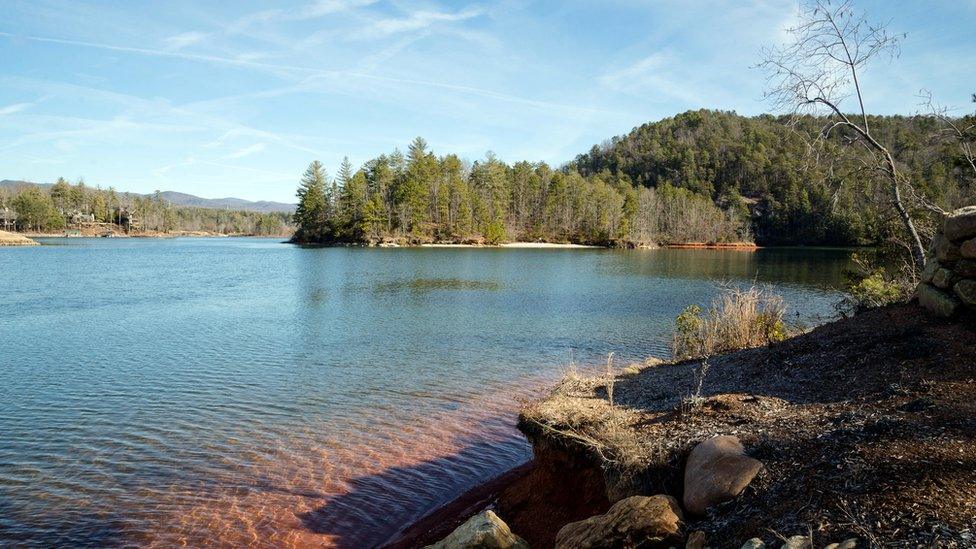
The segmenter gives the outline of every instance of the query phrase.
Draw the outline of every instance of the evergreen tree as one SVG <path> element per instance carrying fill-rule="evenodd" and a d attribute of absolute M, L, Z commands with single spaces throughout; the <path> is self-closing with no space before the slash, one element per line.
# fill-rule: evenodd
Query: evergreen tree
<path fill-rule="evenodd" d="M 326 193 L 326 184 L 327 176 L 324 168 L 320 162 L 315 160 L 308 167 L 303 175 L 297 193 L 299 201 L 294 217 L 296 231 L 292 241 L 305 243 L 322 242 L 326 233 L 326 218 L 328 207 Z"/>

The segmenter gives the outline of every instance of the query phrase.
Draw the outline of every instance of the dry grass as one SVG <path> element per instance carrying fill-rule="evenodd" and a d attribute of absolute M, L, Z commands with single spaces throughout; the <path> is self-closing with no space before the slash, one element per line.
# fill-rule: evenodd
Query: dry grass
<path fill-rule="evenodd" d="M 741 349 L 763 346 L 788 337 L 787 329 L 783 320 L 787 308 L 782 297 L 768 289 L 754 286 L 747 289 L 728 288 L 713 300 L 710 308 L 705 314 L 698 305 L 689 307 L 676 318 L 676 327 L 673 337 L 673 351 L 675 359 L 702 358 Z"/>
<path fill-rule="evenodd" d="M 642 462 L 645 457 L 633 426 L 636 415 L 632 409 L 614 405 L 613 398 L 616 375 L 613 368 L 613 353 L 607 359 L 605 372 L 601 375 L 583 376 L 573 365 L 548 396 L 541 400 L 526 403 L 521 410 L 521 420 L 550 435 L 572 441 L 586 448 L 601 459 L 605 466 L 625 471 Z M 656 358 L 651 364 L 659 364 Z"/>
<path fill-rule="evenodd" d="M 4 231 L 0 231 L 0 246 L 26 246 L 37 245 L 37 242 L 30 239 L 19 234 Z"/>

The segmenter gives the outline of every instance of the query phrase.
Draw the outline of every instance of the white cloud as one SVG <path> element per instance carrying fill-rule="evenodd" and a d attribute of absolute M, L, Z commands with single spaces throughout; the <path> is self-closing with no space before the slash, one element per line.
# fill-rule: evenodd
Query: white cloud
<path fill-rule="evenodd" d="M 0 107 L 0 116 L 10 115 L 27 109 L 34 105 L 34 103 L 17 103 L 4 107 Z"/>
<path fill-rule="evenodd" d="M 459 12 L 453 13 L 433 11 L 416 11 L 405 17 L 382 19 L 371 24 L 359 34 L 359 38 L 372 38 L 388 36 L 395 34 L 426 29 L 438 23 L 445 23 L 462 21 L 474 18 L 484 13 L 481 9 L 468 8 Z"/>
<path fill-rule="evenodd" d="M 231 33 L 241 33 L 246 31 L 254 25 L 263 24 L 279 21 L 300 21 L 314 19 L 341 12 L 374 4 L 378 0 L 320 0 L 294 9 L 272 9 L 264 10 L 245 15 L 227 25 L 226 30 Z"/>
<path fill-rule="evenodd" d="M 197 32 L 187 32 L 167 37 L 164 41 L 166 45 L 164 50 L 172 52 L 178 51 L 191 45 L 199 43 L 207 38 L 209 35 L 205 33 Z"/>
<path fill-rule="evenodd" d="M 659 51 L 621 68 L 605 72 L 599 79 L 601 85 L 614 91 L 636 95 L 649 96 L 653 94 L 662 95 L 691 104 L 702 104 L 702 96 L 698 93 L 695 77 L 681 72 L 686 63 L 669 51 Z"/>
<path fill-rule="evenodd" d="M 238 159 L 258 153 L 266 149 L 266 143 L 257 143 L 221 157 L 226 160 L 234 159 Z"/>

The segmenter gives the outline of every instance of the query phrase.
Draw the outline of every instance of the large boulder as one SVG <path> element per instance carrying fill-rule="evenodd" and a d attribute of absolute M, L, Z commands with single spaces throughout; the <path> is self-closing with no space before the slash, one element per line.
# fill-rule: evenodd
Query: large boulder
<path fill-rule="evenodd" d="M 976 308 L 976 280 L 962 280 L 955 285 L 954 290 L 955 294 L 965 303 L 971 307 Z"/>
<path fill-rule="evenodd" d="M 529 549 L 529 545 L 521 538 L 511 532 L 507 525 L 491 510 L 486 510 L 470 519 L 456 529 L 444 539 L 426 548 L 429 549 Z"/>
<path fill-rule="evenodd" d="M 951 270 L 944 268 L 938 268 L 931 279 L 931 283 L 938 288 L 945 289 L 951 288 L 955 281 L 955 274 Z"/>
<path fill-rule="evenodd" d="M 938 233 L 932 240 L 930 247 L 931 252 L 941 263 L 952 263 L 962 258 L 959 247 L 953 243 L 944 234 Z"/>
<path fill-rule="evenodd" d="M 744 448 L 736 436 L 715 436 L 697 445 L 690 454 L 685 465 L 683 502 L 685 510 L 694 514 L 704 514 L 708 507 L 733 499 L 740 494 L 762 468 L 761 462 L 746 455 Z"/>
<path fill-rule="evenodd" d="M 923 284 L 918 287 L 917 294 L 919 304 L 934 314 L 946 318 L 953 316 L 958 309 L 959 305 L 959 301 L 952 296 L 933 287 L 927 284 Z"/>
<path fill-rule="evenodd" d="M 682 514 L 677 502 L 674 498 L 664 495 L 650 496 L 632 496 L 617 502 L 606 513 L 565 525 L 557 534 L 554 547 L 567 549 L 624 548 L 639 547 L 643 548 L 670 547 L 680 543 L 682 536 Z"/>
<path fill-rule="evenodd" d="M 976 205 L 958 209 L 952 212 L 945 218 L 943 226 L 943 232 L 948 239 L 953 241 L 976 236 Z"/>
<path fill-rule="evenodd" d="M 965 258 L 976 259 L 976 238 L 972 238 L 964 242 L 960 246 L 960 251 L 961 255 Z"/>
<path fill-rule="evenodd" d="M 954 269 L 954 274 L 961 278 L 976 278 L 976 260 L 970 259 L 964 259 L 957 262 Z"/>
<path fill-rule="evenodd" d="M 937 260 L 930 259 L 921 273 L 920 272 L 919 278 L 921 283 L 927 283 L 931 282 L 936 273 L 942 268 L 940 264 Z"/>

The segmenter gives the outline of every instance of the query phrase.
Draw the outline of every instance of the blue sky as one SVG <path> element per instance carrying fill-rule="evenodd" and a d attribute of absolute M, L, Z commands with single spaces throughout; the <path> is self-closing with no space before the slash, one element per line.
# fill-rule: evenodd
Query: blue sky
<path fill-rule="evenodd" d="M 490 150 L 506 161 L 540 160 L 559 165 L 595 144 L 643 123 L 702 106 L 755 114 L 769 110 L 762 100 L 763 76 L 753 68 L 762 46 L 782 39 L 797 10 L 797 0 L 682 1 L 663 0 L 446 2 L 425 1 L 307 0 L 286 3 L 3 0 L 0 4 L 0 178 L 49 182 L 60 176 L 130 191 L 175 190 L 203 196 L 292 201 L 296 182 L 307 163 L 319 158 L 333 174 L 345 154 L 356 165 L 423 135 L 436 152 L 476 160 Z M 914 114 L 919 108 L 916 92 L 927 87 L 939 101 L 967 113 L 969 94 L 976 91 L 976 0 L 905 2 L 857 1 L 858 6 L 906 36 L 899 59 L 875 65 L 864 77 L 869 112 Z"/>

